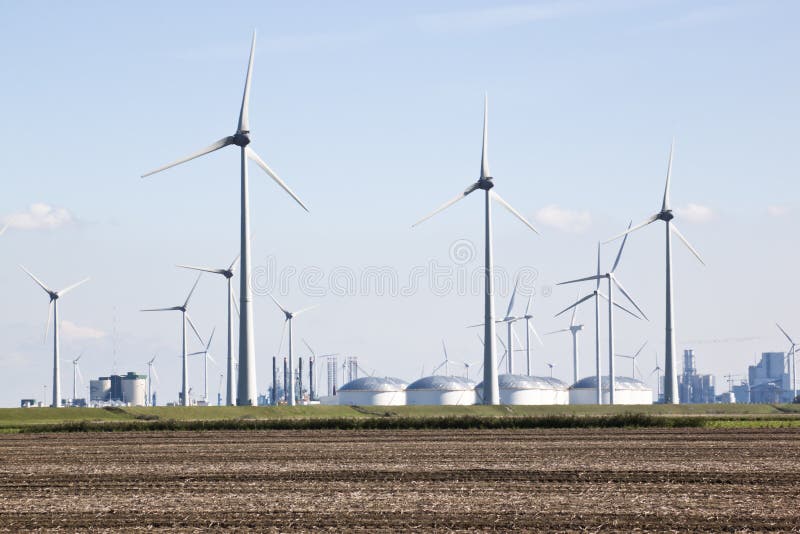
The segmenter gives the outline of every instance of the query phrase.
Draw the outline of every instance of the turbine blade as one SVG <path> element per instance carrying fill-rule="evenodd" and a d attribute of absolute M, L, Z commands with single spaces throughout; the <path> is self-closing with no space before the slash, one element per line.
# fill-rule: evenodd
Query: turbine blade
<path fill-rule="evenodd" d="M 276 356 L 280 356 L 284 337 L 287 323 L 287 321 L 284 321 L 282 328 L 279 344 L 278 352 L 277 352 Z"/>
<path fill-rule="evenodd" d="M 555 284 L 558 285 L 565 285 L 569 284 L 582 282 L 594 280 L 599 280 L 604 278 L 606 277 L 601 275 L 597 275 L 595 276 L 591 276 L 583 278 L 571 280 Z"/>
<path fill-rule="evenodd" d="M 320 305 L 316 304 L 304 308 L 300 310 L 293 313 L 293 318 L 296 317 L 302 313 L 309 311 L 318 307 Z"/>
<path fill-rule="evenodd" d="M 619 250 L 612 268 L 610 273 L 614 273 L 619 264 L 624 247 L 628 237 L 628 234 L 626 233 L 620 246 Z M 630 230 L 632 225 L 632 221 L 630 221 L 627 230 Z"/>
<path fill-rule="evenodd" d="M 677 228 L 674 224 L 670 225 L 671 229 L 675 234 L 694 255 L 700 262 L 701 264 L 706 265 L 705 263 L 697 251 L 688 241 Z"/>
<path fill-rule="evenodd" d="M 256 41 L 256 33 L 254 30 L 252 39 L 251 48 L 248 65 L 240 115 L 238 123 L 238 131 L 243 132 L 249 131 L 249 96 L 251 84 L 251 79 L 254 60 L 254 53 Z"/>
<path fill-rule="evenodd" d="M 540 234 L 533 225 L 507 202 L 494 191 L 490 191 L 490 195 L 492 195 L 492 198 L 497 201 L 522 222 L 529 228 L 537 234 Z"/>
<path fill-rule="evenodd" d="M 503 348 L 507 353 L 508 349 L 507 345 L 503 342 L 502 337 L 501 338 L 498 334 L 497 337 Z"/>
<path fill-rule="evenodd" d="M 206 353 L 206 357 L 215 365 L 217 365 L 217 363 L 213 357 L 208 353 Z"/>
<path fill-rule="evenodd" d="M 178 165 L 184 163 L 225 147 L 234 143 L 232 135 L 219 140 L 205 148 L 202 149 L 186 157 L 177 160 L 158 168 L 143 175 L 140 177 L 144 178 L 163 171 Z"/>
<path fill-rule="evenodd" d="M 792 339 L 786 331 L 777 323 L 776 324 L 776 325 L 783 334 L 790 342 L 793 345 L 795 345 L 794 341 Z"/>
<path fill-rule="evenodd" d="M 529 316 L 530 309 L 533 297 L 533 294 L 531 294 L 526 305 L 525 312 L 525 314 L 524 314 L 526 317 Z"/>
<path fill-rule="evenodd" d="M 236 299 L 235 294 L 232 295 L 232 296 L 235 312 L 236 310 L 237 317 L 241 318 L 240 317 L 240 311 L 238 303 Z"/>
<path fill-rule="evenodd" d="M 227 272 L 223 269 L 218 269 L 206 267 L 197 267 L 199 266 L 182 265 L 180 264 L 175 266 L 177 267 L 192 270 L 224 275 Z"/>
<path fill-rule="evenodd" d="M 65 295 L 74 289 L 78 287 L 86 282 L 90 280 L 90 278 L 86 278 L 64 289 L 57 291 L 56 294 L 60 297 Z"/>
<path fill-rule="evenodd" d="M 157 383 L 161 381 L 160 380 L 155 367 L 151 367 L 151 368 L 153 375 L 156 380 Z"/>
<path fill-rule="evenodd" d="M 648 342 L 646 341 L 645 341 L 642 346 L 638 349 L 636 353 L 634 354 L 633 359 L 635 359 L 639 356 L 643 349 L 647 346 Z"/>
<path fill-rule="evenodd" d="M 442 343 L 443 351 L 445 359 L 445 361 L 448 361 L 449 359 L 447 351 L 446 346 L 444 339 L 443 338 Z"/>
<path fill-rule="evenodd" d="M 590 293 L 568 307 L 556 314 L 554 317 L 557 317 L 561 315 L 571 309 L 594 297 L 594 293 Z"/>
<path fill-rule="evenodd" d="M 641 315 L 644 319 L 649 320 L 645 313 L 643 311 L 624 288 L 621 284 L 616 278 L 617 277 L 612 276 L 612 280 L 616 286 L 625 297 L 636 309 Z"/>
<path fill-rule="evenodd" d="M 198 330 L 191 319 L 188 313 L 184 312 L 187 321 L 197 338 L 201 345 L 202 346 L 204 346 L 204 342 Z"/>
<path fill-rule="evenodd" d="M 53 300 L 51 299 L 49 303 L 47 320 L 46 321 L 46 327 L 43 342 L 44 344 L 47 340 L 47 339 L 49 332 L 50 317 L 52 316 L 53 312 Z"/>
<path fill-rule="evenodd" d="M 483 127 L 482 146 L 481 167 L 481 171 L 480 175 L 481 179 L 491 178 L 491 174 L 489 169 L 488 154 L 488 94 L 485 93 L 484 97 L 484 118 Z"/>
<path fill-rule="evenodd" d="M 52 292 L 45 286 L 46 285 L 42 282 L 22 265 L 20 265 L 20 267 L 30 278 L 34 280 L 34 282 L 38 285 L 49 295 Z"/>
<path fill-rule="evenodd" d="M 235 270 L 240 259 L 240 255 L 237 255 L 236 257 L 231 263 L 228 270 L 232 272 L 235 272 Z"/>
<path fill-rule="evenodd" d="M 481 327 L 485 325 L 485 323 L 481 323 L 481 324 L 470 325 L 466 327 L 468 328 L 472 328 Z"/>
<path fill-rule="evenodd" d="M 519 276 L 517 276 L 517 277 L 513 291 L 510 299 L 509 304 L 506 315 L 506 318 L 511 317 L 511 313 L 513 309 L 515 298 L 517 292 L 519 280 Z"/>
<path fill-rule="evenodd" d="M 539 335 L 535 328 L 529 323 L 528 322 L 528 327 L 530 330 L 534 335 L 538 341 L 540 345 L 544 345 L 542 338 Z"/>
<path fill-rule="evenodd" d="M 673 157 L 675 141 L 673 137 L 673 139 L 670 148 L 668 166 L 666 180 L 665 190 L 663 198 L 662 207 L 662 211 L 668 211 L 670 208 L 670 187 Z"/>
<path fill-rule="evenodd" d="M 202 273 L 200 273 L 197 278 L 188 295 L 184 303 L 183 308 L 185 309 L 188 305 L 191 298 L 197 286 L 202 275 Z"/>
<path fill-rule="evenodd" d="M 412 228 L 417 226 L 423 222 L 431 218 L 440 212 L 446 209 L 464 198 L 473 192 L 478 188 L 479 184 L 476 182 L 467 187 L 464 191 L 454 198 L 448 201 L 424 217 L 413 224 Z"/>
<path fill-rule="evenodd" d="M 577 306 L 576 308 L 573 308 L 573 311 L 570 322 L 570 327 L 574 327 L 575 326 L 575 322 L 577 310 Z M 580 293 L 579 289 L 576 293 L 576 299 L 579 297 Z M 598 285 L 599 283 L 599 278 L 598 280 Z"/>
<path fill-rule="evenodd" d="M 315 358 L 316 358 L 316 355 L 312 348 L 310 346 L 305 339 L 301 339 L 304 344 Z"/>
<path fill-rule="evenodd" d="M 291 313 L 283 307 L 272 294 L 268 294 L 268 295 L 273 301 L 280 310 L 286 315 Z"/>
<path fill-rule="evenodd" d="M 642 319 L 640 316 L 616 302 L 614 302 L 614 306 L 619 309 L 623 311 L 640 320 Z M 603 298 L 607 303 L 609 301 L 608 297 L 604 294 L 598 291 L 598 295 Z"/>
<path fill-rule="evenodd" d="M 310 211 L 307 207 L 299 198 L 288 186 L 255 152 L 255 151 L 248 146 L 246 149 L 246 155 L 260 167 L 287 193 L 306 211 Z"/>
<path fill-rule="evenodd" d="M 629 229 L 624 232 L 617 235 L 607 240 L 602 242 L 602 244 L 607 244 L 636 231 L 654 222 L 659 219 L 659 214 L 654 214 L 645 221 Z"/>
<path fill-rule="evenodd" d="M 570 329 L 562 329 L 560 330 L 559 330 L 548 332 L 544 334 L 546 336 L 554 334 L 561 333 L 570 332 Z"/>
<path fill-rule="evenodd" d="M 171 311 L 181 311 L 182 307 L 178 306 L 176 307 L 161 308 L 149 309 L 142 309 L 139 311 L 144 312 L 150 312 Z"/>
<path fill-rule="evenodd" d="M 205 346 L 206 347 L 206 351 L 210 350 L 210 348 L 215 332 L 216 328 L 214 327 L 210 336 L 208 342 Z"/>

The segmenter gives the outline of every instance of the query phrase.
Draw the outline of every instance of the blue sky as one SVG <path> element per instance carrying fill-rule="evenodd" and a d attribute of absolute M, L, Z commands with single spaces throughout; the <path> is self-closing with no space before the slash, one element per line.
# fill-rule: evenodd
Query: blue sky
<path fill-rule="evenodd" d="M 499 192 L 543 231 L 538 238 L 504 212 L 495 211 L 496 263 L 510 277 L 523 268 L 534 269 L 538 330 L 562 328 L 565 321 L 551 317 L 575 297 L 574 289 L 554 288 L 559 281 L 591 273 L 595 244 L 659 208 L 670 140 L 676 138 L 673 197 L 681 230 L 704 255 L 703 268 L 682 248 L 675 253 L 678 340 L 697 349 L 699 369 L 717 374 L 742 373 L 760 351 L 786 349 L 773 323 L 778 321 L 800 338 L 796 309 L 798 132 L 800 79 L 795 66 L 800 44 L 796 28 L 800 7 L 789 1 L 560 1 L 530 2 L 243 2 L 223 7 L 216 3 L 5 2 L 0 27 L 3 74 L 0 219 L 11 226 L 0 241 L 0 377 L 0 405 L 16 405 L 20 397 L 41 396 L 41 385 L 50 382 L 51 349 L 42 343 L 47 298 L 16 266 L 21 263 L 53 286 L 62 287 L 89 275 L 93 280 L 62 301 L 64 358 L 83 352 L 85 377 L 145 368 L 144 362 L 157 352 L 161 400 L 174 399 L 179 377 L 179 318 L 138 313 L 139 308 L 179 304 L 194 280 L 175 263 L 227 265 L 238 250 L 238 155 L 230 149 L 141 181 L 141 173 L 204 146 L 235 130 L 251 32 L 259 30 L 250 112 L 254 148 L 312 208 L 307 215 L 255 168 L 251 169 L 255 268 L 273 265 L 290 281 L 275 290 L 286 306 L 322 305 L 296 322 L 297 333 L 319 350 L 359 356 L 365 369 L 411 379 L 438 364 L 442 337 L 456 360 L 479 360 L 481 344 L 465 326 L 482 320 L 480 291 L 436 291 L 428 282 L 394 297 L 364 286 L 345 296 L 330 285 L 346 273 L 395 272 L 400 281 L 434 264 L 455 272 L 480 269 L 477 259 L 459 265 L 450 258 L 454 242 L 482 246 L 481 202 L 472 197 L 411 231 L 411 223 L 464 188 L 479 172 L 482 93 L 490 100 L 490 159 Z M 653 348 L 663 353 L 663 233 L 651 227 L 631 237 L 618 275 L 652 319 L 648 323 L 618 320 L 618 350 L 632 351 L 647 339 L 650 347 L 641 368 L 647 373 L 654 365 Z M 214 356 L 224 360 L 224 282 L 207 275 L 200 282 L 191 314 L 204 332 L 218 327 Z M 268 360 L 277 350 L 283 318 L 263 294 L 256 299 L 258 386 L 264 392 L 269 376 Z M 549 338 L 535 353 L 537 374 L 546 373 L 545 361 L 557 362 L 555 376 L 570 377 L 568 339 Z M 584 309 L 583 368 L 590 368 L 593 317 Z M 193 363 L 190 379 L 196 392 L 200 387 L 200 362 Z M 508 288 L 500 284 L 497 309 L 504 310 Z M 707 344 L 708 340 L 750 337 L 758 340 Z M 72 388 L 68 365 L 62 385 Z M 604 248 L 605 264 L 616 251 Z"/>

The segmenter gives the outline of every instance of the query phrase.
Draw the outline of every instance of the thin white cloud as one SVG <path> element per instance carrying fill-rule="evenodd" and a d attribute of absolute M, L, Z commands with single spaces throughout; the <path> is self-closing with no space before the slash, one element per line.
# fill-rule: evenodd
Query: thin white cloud
<path fill-rule="evenodd" d="M 654 27 L 672 29 L 683 29 L 697 27 L 720 22 L 746 15 L 752 10 L 752 4 L 748 5 L 744 4 L 725 4 L 721 5 L 701 7 L 689 11 L 684 14 L 674 18 L 661 21 Z"/>
<path fill-rule="evenodd" d="M 99 339 L 103 338 L 107 335 L 104 331 L 90 327 L 80 326 L 68 320 L 64 320 L 60 322 L 61 334 L 66 338 L 74 340 Z"/>
<path fill-rule="evenodd" d="M 767 207 L 767 212 L 770 216 L 775 217 L 783 217 L 789 213 L 789 208 L 785 206 L 775 205 L 771 205 Z"/>
<path fill-rule="evenodd" d="M 536 220 L 542 224 L 570 233 L 581 233 L 587 230 L 591 225 L 591 216 L 589 212 L 585 211 L 576 211 L 562 208 L 557 205 L 549 205 L 540 209 L 535 215 Z"/>
<path fill-rule="evenodd" d="M 675 211 L 679 217 L 692 223 L 704 223 L 709 222 L 715 218 L 715 214 L 711 207 L 691 203 L 684 207 L 679 207 L 675 208 Z"/>
<path fill-rule="evenodd" d="M 34 203 L 25 211 L 11 214 L 4 217 L 3 223 L 10 228 L 24 230 L 55 229 L 73 222 L 73 218 L 71 214 L 67 209 L 55 207 L 45 203 Z"/>
<path fill-rule="evenodd" d="M 627 0 L 590 1 L 586 0 L 563 0 L 561 1 L 547 1 L 530 4 L 517 4 L 479 9 L 463 10 L 426 14 L 417 18 L 417 26 L 424 31 L 439 32 L 461 32 L 491 30 L 544 21 L 587 15 L 632 7 L 641 7 L 644 3 Z"/>

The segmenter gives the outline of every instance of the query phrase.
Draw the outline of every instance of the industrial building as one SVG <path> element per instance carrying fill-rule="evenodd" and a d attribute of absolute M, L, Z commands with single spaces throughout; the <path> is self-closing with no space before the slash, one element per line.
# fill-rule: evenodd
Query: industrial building
<path fill-rule="evenodd" d="M 500 403 L 506 405 L 565 405 L 569 403 L 569 387 L 566 383 L 554 378 L 511 374 L 503 374 L 498 376 L 500 395 Z M 483 391 L 483 383 L 476 385 L 477 401 L 481 402 Z"/>
<path fill-rule="evenodd" d="M 641 405 L 653 403 L 653 391 L 646 383 L 630 377 L 616 376 L 615 381 L 615 395 L 614 404 L 621 405 Z M 592 376 L 581 379 L 569 388 L 569 404 L 583 405 L 588 404 L 597 404 L 597 376 Z M 603 404 L 610 404 L 609 381 L 608 376 L 603 376 L 601 383 L 601 396 Z"/>
<path fill-rule="evenodd" d="M 98 379 L 90 381 L 90 401 L 92 404 L 115 403 L 120 403 L 132 406 L 146 406 L 146 376 L 129 371 L 126 375 L 112 375 L 105 377 L 99 377 Z"/>
<path fill-rule="evenodd" d="M 710 404 L 716 402 L 715 377 L 709 374 L 703 375 L 697 373 L 696 362 L 696 358 L 693 349 L 685 349 L 683 362 L 684 360 L 683 372 L 679 377 L 679 400 L 681 404 Z"/>
<path fill-rule="evenodd" d="M 475 388 L 475 383 L 462 377 L 435 375 L 422 378 L 408 385 L 405 391 L 406 395 L 406 404 L 411 405 L 474 405 L 477 400 Z"/>
<path fill-rule="evenodd" d="M 351 381 L 343 385 L 338 391 L 338 405 L 363 406 L 374 405 L 381 406 L 406 405 L 406 391 L 407 383 L 400 379 L 388 377 L 362 377 Z"/>
<path fill-rule="evenodd" d="M 782 352 L 765 352 L 757 365 L 749 366 L 748 377 L 751 403 L 791 403 L 795 396 L 791 390 L 790 381 L 790 376 L 786 368 L 786 355 Z"/>

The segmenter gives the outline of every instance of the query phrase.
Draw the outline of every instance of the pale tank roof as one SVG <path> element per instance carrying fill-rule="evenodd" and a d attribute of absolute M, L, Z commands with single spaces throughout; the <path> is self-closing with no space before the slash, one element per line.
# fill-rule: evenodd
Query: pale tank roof
<path fill-rule="evenodd" d="M 339 392 L 354 391 L 385 392 L 404 391 L 408 383 L 398 378 L 388 377 L 373 377 L 369 376 L 356 379 L 341 386 L 338 390 Z"/>
<path fill-rule="evenodd" d="M 640 380 L 629 377 L 621 376 L 615 377 L 615 391 L 623 390 L 638 391 L 652 391 L 651 387 Z M 572 385 L 570 389 L 597 389 L 597 376 L 590 376 L 582 379 Z M 608 376 L 603 376 L 601 382 L 601 386 L 603 390 L 608 391 L 609 387 L 609 383 Z"/>
<path fill-rule="evenodd" d="M 462 377 L 452 376 L 434 375 L 432 376 L 424 377 L 408 385 L 406 391 L 419 390 L 459 391 L 468 390 L 473 390 L 475 387 L 475 383 Z"/>
<path fill-rule="evenodd" d="M 556 378 L 510 374 L 500 374 L 498 380 L 500 389 L 511 390 L 556 390 L 565 391 L 569 388 L 568 384 Z M 483 389 L 483 381 L 475 387 L 478 389 Z"/>

